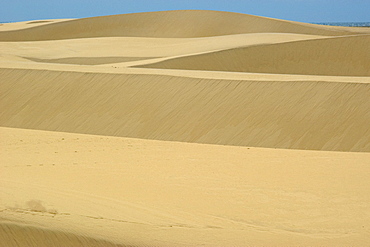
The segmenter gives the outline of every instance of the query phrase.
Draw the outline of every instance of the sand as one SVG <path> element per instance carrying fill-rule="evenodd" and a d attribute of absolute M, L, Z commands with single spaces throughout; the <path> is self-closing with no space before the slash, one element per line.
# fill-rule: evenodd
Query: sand
<path fill-rule="evenodd" d="M 283 246 L 300 244 L 333 246 L 364 245 L 369 241 L 370 216 L 367 210 L 370 204 L 369 185 L 370 153 L 330 152 L 238 147 L 98 136 L 6 128 L 1 128 L 1 145 L 6 145 L 1 154 L 3 162 L 1 167 L 4 177 L 1 182 L 1 194 L 5 207 L 1 213 L 9 221 L 23 224 L 33 224 L 42 229 L 64 231 L 80 236 L 91 237 L 132 245 L 174 246 L 217 245 L 222 246 L 232 244 L 240 246 L 261 245 Z M 59 238 L 58 233 L 52 240 Z"/>
<path fill-rule="evenodd" d="M 369 28 L 328 27 L 233 13 L 210 11 L 168 11 L 66 20 L 44 20 L 1 24 L 0 29 L 0 207 L 0 246 L 350 246 L 366 246 L 370 241 L 370 192 L 370 127 Z"/>
<path fill-rule="evenodd" d="M 150 68 L 180 69 L 240 72 L 249 72 L 283 74 L 327 75 L 358 76 L 370 76 L 369 63 L 370 65 L 370 51 L 369 47 L 370 39 L 370 35 L 360 35 L 356 36 L 350 36 L 331 38 L 285 42 L 284 43 L 242 47 L 196 55 L 185 56 L 178 58 L 174 58 L 151 64 L 140 66 Z"/>
<path fill-rule="evenodd" d="M 346 29 L 330 26 L 325 26 L 287 21 L 242 14 L 214 11 L 190 10 L 180 10 L 178 11 L 172 11 L 139 13 L 79 19 L 58 23 L 52 23 L 49 25 L 41 25 L 20 30 L 14 30 L 6 32 L 0 33 L 0 41 L 30 41 L 83 38 L 98 37 L 139 37 L 188 38 L 218 36 L 224 35 L 248 33 L 292 33 L 335 36 L 356 34 L 365 32 L 368 33 L 369 29 Z"/>

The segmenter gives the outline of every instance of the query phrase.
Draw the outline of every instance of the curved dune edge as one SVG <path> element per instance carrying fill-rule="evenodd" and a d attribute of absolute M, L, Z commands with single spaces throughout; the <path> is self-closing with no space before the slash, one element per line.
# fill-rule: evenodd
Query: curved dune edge
<path fill-rule="evenodd" d="M 52 40 L 97 37 L 152 37 L 175 38 L 184 38 L 205 37 L 247 33 L 293 33 L 319 35 L 336 36 L 362 33 L 355 29 L 346 29 L 287 21 L 236 13 L 215 11 L 193 10 L 180 10 L 176 11 L 151 12 L 87 18 L 68 21 L 59 23 L 47 24 L 22 30 L 0 32 L 0 41 L 21 41 Z M 369 31 L 364 29 L 364 33 Z"/>
<path fill-rule="evenodd" d="M 255 33 L 251 34 L 241 34 L 199 38 L 158 38 L 136 37 L 107 37 L 78 39 L 43 41 L 13 42 L 0 42 L 0 49 L 2 53 L 25 57 L 31 57 L 42 59 L 57 59 L 63 57 L 158 57 L 162 57 L 192 54 L 209 51 L 213 51 L 250 45 L 287 42 L 291 41 L 324 38 L 328 36 L 307 35 L 299 34 L 265 33 Z"/>
<path fill-rule="evenodd" d="M 1 160 L 0 195 L 0 234 L 0 238 L 17 241 L 38 241 L 36 247 L 48 240 L 50 246 L 64 246 L 61 241 L 99 243 L 89 237 L 136 246 L 269 246 L 272 242 L 276 246 L 365 246 L 370 240 L 370 216 L 367 211 L 370 205 L 369 185 L 370 153 L 335 152 L 271 149 L 157 141 L 148 140 L 7 128 L 0 127 Z M 23 223 L 37 228 L 19 226 L 6 230 L 4 225 Z"/>
<path fill-rule="evenodd" d="M 192 78 L 158 75 L 141 75 L 109 74 L 24 70 L 14 70 L 0 69 L 2 81 L 0 88 L 3 95 L 0 101 L 0 126 L 114 136 L 118 136 L 162 140 L 245 146 L 341 151 L 370 152 L 370 113 L 369 110 L 370 84 L 316 81 L 264 81 L 242 80 L 224 80 Z"/>
<path fill-rule="evenodd" d="M 30 21 L 26 23 L 27 25 L 34 24 L 39 24 L 44 23 L 42 24 L 46 23 L 49 23 L 53 21 L 47 20 L 40 20 L 38 21 Z"/>
<path fill-rule="evenodd" d="M 32 27 L 34 27 L 51 24 L 54 23 L 63 22 L 73 20 L 71 19 L 49 19 L 47 20 L 42 20 L 28 21 L 16 22 L 4 23 L 0 23 L 0 32 L 7 31 L 15 31 L 25 29 Z"/>
<path fill-rule="evenodd" d="M 0 223 L 0 247 L 10 247 L 14 246 L 21 247 L 54 247 L 58 246 L 79 247 L 83 246 L 86 247 L 123 247 L 128 245 L 115 244 L 104 240 L 100 240 L 88 237 L 76 235 L 75 234 L 58 231 L 30 226 L 12 224 L 6 223 Z"/>
<path fill-rule="evenodd" d="M 208 79 L 239 81 L 243 80 L 256 81 L 290 82 L 299 81 L 304 81 L 315 82 L 319 81 L 341 83 L 351 83 L 370 84 L 370 77 L 348 76 L 322 76 L 316 75 L 282 74 L 255 73 L 237 72 L 190 70 L 171 70 L 147 68 L 129 67 L 127 66 L 136 66 L 154 61 L 144 60 L 137 62 L 131 62 L 96 66 L 82 65 L 43 63 L 28 63 L 29 60 L 15 56 L 6 56 L 6 61 L 0 60 L 1 69 L 12 71 L 26 70 L 33 71 L 69 72 L 96 74 L 131 75 L 143 75 L 166 76 L 200 79 Z"/>
<path fill-rule="evenodd" d="M 160 62 L 150 64 L 146 64 L 137 66 L 143 68 L 176 69 L 189 70 L 201 70 L 218 71 L 241 72 L 284 74 L 327 75 L 352 76 L 370 76 L 370 71 L 368 66 L 370 63 L 370 55 L 369 51 L 370 35 L 360 35 L 325 39 L 307 40 L 276 44 L 260 45 L 249 47 L 243 47 L 213 52 L 196 55 L 183 56 L 178 58 L 170 58 Z"/>
<path fill-rule="evenodd" d="M 49 59 L 29 58 L 25 58 L 27 59 L 35 62 L 48 63 L 67 64 L 88 65 L 95 65 L 110 64 L 127 62 L 140 61 L 140 60 L 155 59 L 155 57 L 65 57 L 67 58 Z"/>

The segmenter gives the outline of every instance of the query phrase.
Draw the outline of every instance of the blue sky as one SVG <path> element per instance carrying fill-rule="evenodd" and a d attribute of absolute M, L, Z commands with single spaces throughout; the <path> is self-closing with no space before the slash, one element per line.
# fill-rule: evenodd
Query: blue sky
<path fill-rule="evenodd" d="M 0 0 L 1 5 L 0 10 L 0 22 L 9 22 L 44 19 L 69 18 L 77 18 L 128 13 L 154 11 L 184 9 L 202 9 L 228 11 L 250 14 L 269 17 L 304 22 L 370 22 L 370 0 Z"/>

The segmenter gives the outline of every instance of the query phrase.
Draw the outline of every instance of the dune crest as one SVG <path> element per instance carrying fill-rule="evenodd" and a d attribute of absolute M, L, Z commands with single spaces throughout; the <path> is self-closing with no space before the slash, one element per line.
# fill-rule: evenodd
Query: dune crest
<path fill-rule="evenodd" d="M 337 36 L 362 33 L 357 30 L 353 32 L 334 27 L 316 25 L 293 22 L 235 13 L 215 11 L 187 10 L 180 10 L 178 11 L 172 11 L 141 13 L 96 17 L 72 20 L 60 23 L 54 23 L 16 31 L 0 32 L 0 41 L 24 41 L 47 40 L 69 39 L 95 37 L 151 37 L 174 38 L 184 38 L 205 37 L 247 33 L 293 33 L 317 35 Z"/>

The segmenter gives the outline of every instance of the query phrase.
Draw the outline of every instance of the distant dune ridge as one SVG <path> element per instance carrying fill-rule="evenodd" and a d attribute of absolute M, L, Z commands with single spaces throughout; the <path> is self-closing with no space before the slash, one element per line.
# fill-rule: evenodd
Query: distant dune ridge
<path fill-rule="evenodd" d="M 140 13 L 79 19 L 39 20 L 0 25 L 0 247 L 19 246 L 249 246 L 365 246 L 370 242 L 370 196 L 368 192 L 370 176 L 370 28 L 322 26 L 228 12 L 192 10 Z"/>
<path fill-rule="evenodd" d="M 359 31 L 352 32 L 345 29 L 319 25 L 298 23 L 249 15 L 225 12 L 211 11 L 194 11 L 180 10 L 175 11 L 140 13 L 121 15 L 97 17 L 72 20 L 64 22 L 33 27 L 21 30 L 5 32 L 0 34 L 0 41 L 27 41 L 98 37 L 157 37 L 172 38 L 184 38 L 205 37 L 247 33 L 292 33 L 335 36 L 357 34 Z"/>

